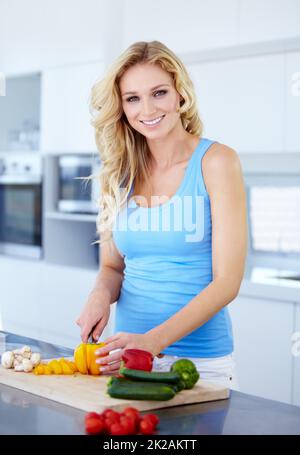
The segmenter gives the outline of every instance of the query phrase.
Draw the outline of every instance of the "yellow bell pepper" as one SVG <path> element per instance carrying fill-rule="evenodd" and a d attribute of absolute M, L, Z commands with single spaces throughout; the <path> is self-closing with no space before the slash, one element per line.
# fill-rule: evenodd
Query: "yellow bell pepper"
<path fill-rule="evenodd" d="M 46 364 L 47 365 L 43 365 L 44 371 L 43 375 L 44 374 L 48 375 L 50 374 L 51 376 L 52 372 L 52 371 L 50 367 Z"/>
<path fill-rule="evenodd" d="M 102 342 L 97 344 L 91 343 L 86 343 L 88 344 L 82 343 L 77 346 L 74 352 L 74 356 L 75 364 L 79 372 L 83 374 L 100 375 L 100 365 L 96 363 L 97 356 L 95 355 L 95 351 L 106 344 Z"/>
<path fill-rule="evenodd" d="M 73 374 L 73 371 L 70 366 L 63 357 L 62 359 L 59 360 L 60 366 L 61 364 L 63 374 Z"/>
<path fill-rule="evenodd" d="M 56 359 L 52 360 L 48 363 L 48 367 L 52 370 L 52 373 L 57 374 L 62 374 L 63 372 L 62 366 L 61 365 L 58 360 L 54 360 Z"/>

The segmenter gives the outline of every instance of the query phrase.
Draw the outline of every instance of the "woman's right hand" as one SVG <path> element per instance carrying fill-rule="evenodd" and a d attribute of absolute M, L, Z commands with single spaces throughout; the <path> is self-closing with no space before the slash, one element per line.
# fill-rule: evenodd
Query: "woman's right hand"
<path fill-rule="evenodd" d="M 81 338 L 84 343 L 87 343 L 90 334 L 96 342 L 101 335 L 109 319 L 110 311 L 110 300 L 108 295 L 102 290 L 94 289 L 90 294 L 86 303 L 80 315 L 75 323 L 81 327 Z"/>

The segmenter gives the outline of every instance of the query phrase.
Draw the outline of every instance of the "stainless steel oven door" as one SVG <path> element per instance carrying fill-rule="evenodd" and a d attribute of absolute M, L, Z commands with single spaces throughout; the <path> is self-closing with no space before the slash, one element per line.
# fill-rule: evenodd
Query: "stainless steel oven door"
<path fill-rule="evenodd" d="M 17 177 L 2 176 L 0 180 L 0 253 L 9 255 L 39 259 L 42 255 L 42 183 L 40 177 L 33 178 L 31 175 L 29 179 L 21 175 Z"/>
<path fill-rule="evenodd" d="M 91 198 L 92 186 L 92 182 L 86 179 L 92 174 L 93 168 L 93 159 L 89 156 L 72 156 L 63 156 L 59 158 L 59 191 L 58 210 L 63 212 L 76 213 L 89 213 L 93 212 L 93 206 Z"/>

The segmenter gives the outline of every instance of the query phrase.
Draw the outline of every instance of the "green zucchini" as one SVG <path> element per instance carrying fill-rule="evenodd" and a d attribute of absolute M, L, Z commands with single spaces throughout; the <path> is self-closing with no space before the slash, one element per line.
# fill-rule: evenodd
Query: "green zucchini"
<path fill-rule="evenodd" d="M 140 381 L 148 381 L 160 383 L 173 383 L 177 384 L 181 381 L 181 377 L 179 373 L 175 372 L 152 372 L 141 370 L 132 369 L 126 368 L 120 368 L 119 373 L 129 379 Z"/>
<path fill-rule="evenodd" d="M 140 400 L 147 400 L 164 401 L 169 400 L 175 396 L 176 392 L 174 384 L 170 384 L 164 383 L 135 381 L 124 378 L 119 378 L 113 377 L 108 383 L 108 387 L 107 392 L 110 396 L 114 398 L 118 398 Z"/>
<path fill-rule="evenodd" d="M 180 380 L 176 383 L 172 384 L 171 385 L 175 387 L 176 391 L 176 392 L 180 392 L 181 390 L 185 389 L 185 384 L 183 380 L 182 379 L 178 379 Z"/>

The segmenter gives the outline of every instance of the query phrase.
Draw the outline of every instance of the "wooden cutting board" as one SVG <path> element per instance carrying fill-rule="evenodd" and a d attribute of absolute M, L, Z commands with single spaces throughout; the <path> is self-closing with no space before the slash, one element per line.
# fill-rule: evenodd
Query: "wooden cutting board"
<path fill-rule="evenodd" d="M 200 379 L 193 389 L 180 391 L 172 400 L 162 401 L 129 400 L 113 398 L 107 394 L 107 385 L 108 377 L 83 375 L 79 373 L 72 375 L 36 375 L 32 373 L 16 372 L 12 369 L 6 369 L 0 366 L 0 383 L 73 407 L 89 412 L 91 411 L 100 412 L 107 408 L 111 408 L 120 411 L 128 406 L 133 406 L 142 411 L 188 404 L 219 400 L 229 398 L 230 394 L 230 390 L 216 385 Z"/>

